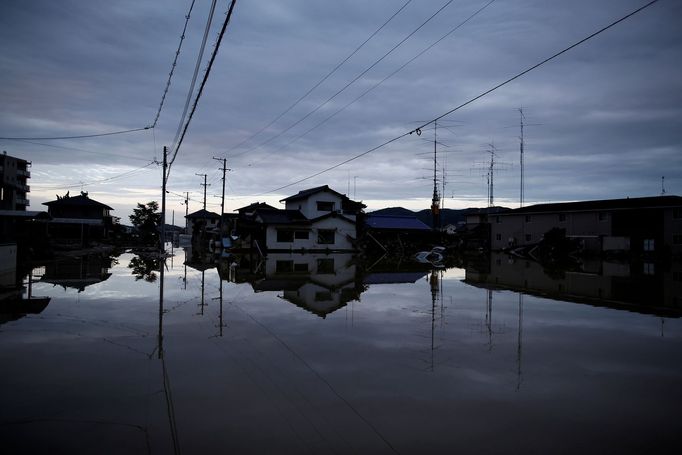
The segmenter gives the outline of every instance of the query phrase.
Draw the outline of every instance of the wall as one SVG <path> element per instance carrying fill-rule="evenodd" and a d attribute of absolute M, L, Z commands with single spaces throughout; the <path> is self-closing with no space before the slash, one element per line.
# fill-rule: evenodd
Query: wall
<path fill-rule="evenodd" d="M 296 250 L 300 249 L 317 250 L 323 250 L 327 249 L 338 250 L 354 250 L 352 243 L 347 239 L 347 235 L 354 239 L 356 236 L 356 229 L 355 224 L 340 218 L 331 217 L 317 222 L 312 226 L 296 225 L 271 225 L 267 227 L 266 238 L 267 248 L 270 250 Z M 294 238 L 292 242 L 277 242 L 277 229 L 288 230 L 309 231 L 308 239 L 298 239 Z M 318 243 L 318 231 L 321 229 L 335 229 L 334 244 L 322 244 Z"/>
<path fill-rule="evenodd" d="M 321 211 L 317 210 L 317 201 L 334 202 L 334 211 L 341 211 L 342 198 L 330 192 L 321 191 L 310 196 L 306 199 L 299 199 L 286 202 L 286 210 L 300 210 L 305 217 L 309 219 L 313 219 L 328 214 L 330 211 Z M 345 214 L 343 215 L 349 218 L 355 220 L 355 215 Z"/>

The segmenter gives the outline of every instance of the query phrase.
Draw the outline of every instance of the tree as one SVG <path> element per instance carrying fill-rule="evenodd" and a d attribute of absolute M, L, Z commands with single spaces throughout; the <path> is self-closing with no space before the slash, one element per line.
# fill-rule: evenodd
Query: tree
<path fill-rule="evenodd" d="M 133 214 L 129 216 L 131 222 L 135 228 L 137 228 L 140 238 L 144 243 L 153 244 L 159 241 L 159 232 L 158 230 L 161 219 L 161 215 L 158 211 L 158 203 L 155 201 L 149 201 L 146 205 L 138 203 L 136 208 L 133 210 Z"/>

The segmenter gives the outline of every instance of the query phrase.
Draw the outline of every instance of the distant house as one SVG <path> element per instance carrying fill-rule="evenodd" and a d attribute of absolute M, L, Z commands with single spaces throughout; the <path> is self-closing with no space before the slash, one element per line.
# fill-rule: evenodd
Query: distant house
<path fill-rule="evenodd" d="M 218 213 L 208 211 L 204 209 L 201 209 L 186 216 L 187 222 L 187 235 L 194 235 L 198 229 L 205 229 L 208 231 L 214 231 L 219 228 L 221 217 Z"/>
<path fill-rule="evenodd" d="M 406 245 L 419 245 L 432 240 L 432 229 L 414 216 L 380 215 L 374 215 L 370 213 L 365 217 L 365 236 L 369 239 L 368 246 L 370 248 L 377 244 L 383 251 L 390 250 L 403 251 Z"/>
<path fill-rule="evenodd" d="M 56 200 L 42 203 L 48 207 L 48 214 L 53 218 L 49 223 L 49 231 L 54 238 L 61 239 L 80 239 L 82 243 L 86 243 L 90 240 L 107 238 L 112 227 L 113 221 L 110 211 L 114 209 L 107 205 L 89 198 L 87 192 L 82 192 L 78 195 L 71 197 L 68 192 L 65 196 L 58 196 Z"/>
<path fill-rule="evenodd" d="M 666 251 L 682 255 L 682 197 L 676 196 L 653 197 L 633 198 L 533 205 L 490 216 L 488 220 L 491 228 L 491 249 L 498 250 L 512 246 L 521 246 L 534 244 L 540 241 L 549 230 L 556 228 L 563 230 L 566 236 L 580 241 L 585 249 L 598 252 L 619 250 L 635 253 L 654 253 Z"/>
<path fill-rule="evenodd" d="M 357 248 L 355 244 L 358 234 L 357 221 L 363 212 L 364 204 L 351 200 L 346 196 L 333 190 L 326 185 L 302 191 L 280 201 L 285 203 L 285 209 L 277 209 L 263 203 L 255 203 L 237 210 L 240 214 L 238 224 L 241 237 L 249 242 L 251 247 L 270 252 L 283 252 L 296 250 L 315 251 L 353 251 Z"/>

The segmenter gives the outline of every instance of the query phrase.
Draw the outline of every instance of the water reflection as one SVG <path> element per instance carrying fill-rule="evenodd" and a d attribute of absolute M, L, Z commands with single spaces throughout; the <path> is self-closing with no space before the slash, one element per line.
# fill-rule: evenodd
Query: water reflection
<path fill-rule="evenodd" d="M 156 272 L 158 272 L 161 266 L 161 261 L 155 253 L 154 255 L 147 253 L 137 253 L 135 257 L 131 258 L 127 267 L 133 270 L 131 272 L 134 277 L 135 275 L 135 280 L 143 280 L 147 282 L 152 283 L 157 280 L 157 276 Z"/>
<path fill-rule="evenodd" d="M 500 253 L 492 253 L 488 262 L 466 268 L 466 283 L 491 289 L 507 289 L 526 294 L 579 303 L 585 303 L 665 316 L 682 317 L 682 263 L 675 262 L 656 268 L 654 264 L 638 262 L 610 262 L 598 260 L 583 261 L 579 266 L 569 270 L 558 268 L 547 268 L 540 263 L 526 258 L 519 258 Z"/>
<path fill-rule="evenodd" d="M 106 254 L 94 254 L 71 258 L 64 258 L 48 262 L 44 265 L 44 273 L 40 279 L 41 282 L 53 284 L 55 286 L 61 286 L 65 290 L 69 288 L 76 289 L 79 293 L 84 291 L 87 287 L 100 283 L 109 279 L 112 274 L 108 272 L 116 263 L 116 259 Z"/>
<path fill-rule="evenodd" d="M 7 390 L 0 411 L 0 436 L 11 453 L 18 443 L 26 453 L 70 448 L 91 453 L 260 453 L 273 452 L 398 453 L 509 452 L 509 446 L 520 452 L 552 453 L 560 440 L 562 450 L 596 452 L 661 449 L 674 440 L 678 423 L 672 418 L 682 401 L 677 385 L 682 378 L 682 368 L 674 360 L 682 348 L 682 320 L 668 318 L 666 338 L 659 337 L 651 316 L 573 303 L 569 298 L 547 301 L 529 283 L 523 294 L 511 291 L 497 271 L 496 257 L 462 269 L 434 269 L 410 262 L 364 261 L 350 255 L 271 255 L 266 259 L 246 256 L 200 257 L 178 250 L 177 255 L 142 268 L 143 276 L 156 272 L 157 280 L 138 279 L 129 266 L 137 256 L 126 254 L 109 270 L 107 279 L 78 293 L 52 293 L 52 285 L 38 282 L 34 292 L 54 297 L 42 314 L 5 324 L 0 331 L 0 360 L 10 373 L 0 376 L 0 390 Z M 511 274 L 526 274 L 525 262 L 517 262 Z M 84 299 L 96 299 L 99 305 L 77 305 Z M 556 273 L 541 278 L 556 283 Z M 125 289 L 124 296 L 106 294 Z M 490 427 L 499 429 L 490 439 Z"/>

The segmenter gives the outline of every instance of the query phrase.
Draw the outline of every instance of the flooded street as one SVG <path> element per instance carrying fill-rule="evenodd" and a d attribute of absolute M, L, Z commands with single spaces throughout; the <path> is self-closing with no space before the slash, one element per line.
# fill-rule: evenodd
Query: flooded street
<path fill-rule="evenodd" d="M 413 264 L 359 264 L 349 255 L 271 255 L 265 263 L 201 263 L 176 248 L 162 276 L 155 262 L 127 252 L 115 258 L 80 258 L 33 270 L 31 296 L 50 298 L 44 309 L 3 316 L 0 327 L 1 394 L 0 435 L 7 453 L 367 453 L 506 453 L 511 446 L 519 453 L 637 453 L 670 450 L 680 443 L 679 409 L 682 404 L 682 322 L 679 317 L 679 282 L 655 281 L 654 286 L 666 286 L 647 308 L 616 302 L 617 287 L 587 289 L 586 294 L 561 298 L 526 282 L 526 294 L 503 288 L 506 262 L 493 259 L 487 272 L 454 268 L 433 270 Z M 564 292 L 586 274 L 569 277 L 538 277 L 539 283 L 551 279 Z M 588 292 L 610 299 L 597 302 Z M 517 270 L 531 268 L 518 262 Z"/>

